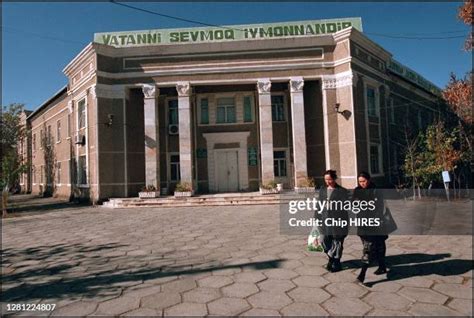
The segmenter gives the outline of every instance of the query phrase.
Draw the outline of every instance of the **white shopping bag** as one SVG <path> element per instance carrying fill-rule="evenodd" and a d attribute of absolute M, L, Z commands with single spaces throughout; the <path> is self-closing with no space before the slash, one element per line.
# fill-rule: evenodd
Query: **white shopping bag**
<path fill-rule="evenodd" d="M 320 241 L 320 233 L 316 226 L 311 230 L 311 231 L 308 237 L 307 242 L 307 249 L 308 251 L 317 252 L 323 252 L 323 248 Z"/>

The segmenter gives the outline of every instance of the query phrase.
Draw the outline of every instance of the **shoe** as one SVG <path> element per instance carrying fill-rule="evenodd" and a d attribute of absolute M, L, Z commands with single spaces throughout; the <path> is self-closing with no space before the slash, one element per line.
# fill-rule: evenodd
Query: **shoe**
<path fill-rule="evenodd" d="M 332 265 L 332 272 L 337 272 L 342 270 L 342 266 L 341 265 L 340 260 L 334 260 L 333 264 Z"/>
<path fill-rule="evenodd" d="M 387 271 L 386 267 L 378 267 L 378 268 L 374 273 L 375 275 L 379 275 L 386 274 L 387 272 Z"/>
<path fill-rule="evenodd" d="M 333 270 L 333 261 L 335 261 L 331 258 L 329 258 L 329 260 L 326 266 L 326 270 L 328 270 L 330 272 L 334 271 Z"/>
<path fill-rule="evenodd" d="M 365 278 L 365 274 L 362 274 L 362 273 L 358 275 L 357 278 L 357 282 L 362 283 L 364 283 Z"/>

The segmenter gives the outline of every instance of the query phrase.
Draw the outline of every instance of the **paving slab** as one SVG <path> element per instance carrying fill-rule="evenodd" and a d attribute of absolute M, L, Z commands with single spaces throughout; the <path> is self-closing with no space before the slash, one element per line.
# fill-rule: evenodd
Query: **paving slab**
<path fill-rule="evenodd" d="M 348 236 L 345 241 L 342 272 L 330 273 L 324 268 L 328 260 L 324 253 L 306 252 L 306 235 L 283 235 L 279 233 L 279 211 L 273 206 L 255 206 L 237 207 L 219 207 L 162 209 L 158 208 L 109 210 L 99 207 L 78 209 L 71 213 L 55 213 L 53 218 L 49 215 L 2 220 L 2 297 L 6 302 L 33 303 L 56 303 L 57 307 L 53 315 L 118 315 L 125 316 L 202 315 L 288 316 L 329 315 L 387 315 L 391 316 L 419 314 L 440 315 L 472 315 L 472 238 L 468 236 L 390 236 L 387 242 L 387 262 L 391 272 L 386 275 L 374 276 L 374 268 L 369 269 L 365 286 L 354 283 L 359 270 L 361 246 L 359 236 Z M 2 316 L 6 311 L 2 303 Z M 17 315 L 28 315 L 26 311 Z"/>

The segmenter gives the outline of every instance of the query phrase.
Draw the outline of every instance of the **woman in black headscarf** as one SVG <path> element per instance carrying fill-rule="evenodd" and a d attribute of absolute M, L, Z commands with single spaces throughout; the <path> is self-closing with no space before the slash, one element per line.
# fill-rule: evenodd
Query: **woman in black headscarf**
<path fill-rule="evenodd" d="M 361 239 L 363 244 L 362 262 L 363 264 L 361 271 L 357 278 L 357 280 L 363 283 L 364 282 L 367 270 L 370 265 L 377 262 L 379 267 L 375 272 L 376 275 L 380 275 L 387 272 L 385 261 L 386 246 L 385 241 L 388 237 L 383 231 L 382 227 L 366 226 L 359 226 L 357 232 Z M 375 208 L 374 210 L 367 209 L 359 212 L 356 216 L 361 219 L 366 219 L 373 218 L 381 220 L 383 219 L 384 207 L 383 198 L 380 192 L 376 190 L 376 186 L 371 180 L 370 174 L 366 172 L 361 172 L 358 176 L 358 186 L 355 188 L 352 199 L 354 201 L 373 201 Z"/>
<path fill-rule="evenodd" d="M 343 247 L 344 240 L 348 233 L 348 226 L 343 227 L 339 226 L 329 226 L 323 225 L 322 227 L 321 244 L 329 259 L 328 263 L 326 266 L 327 270 L 331 272 L 336 272 L 342 269 L 340 261 L 342 257 Z M 319 196 L 319 200 L 322 201 L 328 200 L 328 202 L 337 203 L 341 203 L 343 207 L 345 201 L 349 200 L 349 194 L 347 190 L 336 183 L 337 175 L 335 170 L 327 170 L 324 174 L 324 181 L 325 185 L 320 189 Z M 321 211 L 322 215 L 316 215 L 315 218 L 322 218 L 323 222 L 325 219 L 342 220 L 348 222 L 348 211 L 343 209 L 340 204 L 339 207 L 330 209 L 327 208 L 323 211 Z"/>

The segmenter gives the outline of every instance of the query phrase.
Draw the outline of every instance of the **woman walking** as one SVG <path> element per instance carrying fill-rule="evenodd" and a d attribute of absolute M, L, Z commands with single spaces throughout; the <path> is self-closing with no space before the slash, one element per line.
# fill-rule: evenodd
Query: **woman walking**
<path fill-rule="evenodd" d="M 387 271 L 385 261 L 386 246 L 385 241 L 388 237 L 383 231 L 380 226 L 376 228 L 367 226 L 359 226 L 357 232 L 361 239 L 363 246 L 362 261 L 363 265 L 360 273 L 357 278 L 358 281 L 362 283 L 364 282 L 367 270 L 370 265 L 376 262 L 378 263 L 378 269 L 373 273 L 377 275 L 385 274 Z M 357 217 L 362 219 L 367 218 L 378 218 L 382 220 L 384 212 L 383 198 L 380 192 L 376 190 L 376 186 L 371 180 L 370 174 L 366 172 L 361 172 L 358 176 L 358 186 L 355 188 L 352 199 L 354 201 L 375 201 L 375 210 L 372 211 L 368 209 L 357 214 Z"/>
<path fill-rule="evenodd" d="M 327 208 L 321 213 L 323 214 L 314 216 L 319 219 L 322 215 L 323 224 L 322 229 L 322 234 L 320 238 L 322 246 L 329 259 L 326 269 L 331 272 L 336 272 L 342 269 L 340 261 L 342 257 L 343 247 L 344 240 L 348 233 L 348 226 L 337 226 L 333 225 L 329 226 L 325 224 L 324 220 L 328 219 L 348 221 L 348 211 L 343 209 L 344 201 L 349 199 L 348 191 L 336 183 L 337 177 L 336 171 L 332 170 L 327 170 L 324 174 L 324 181 L 325 185 L 320 189 L 319 196 L 319 200 L 322 201 L 328 200 L 328 206 L 332 208 Z M 339 204 L 330 204 L 335 203 L 342 202 Z"/>

